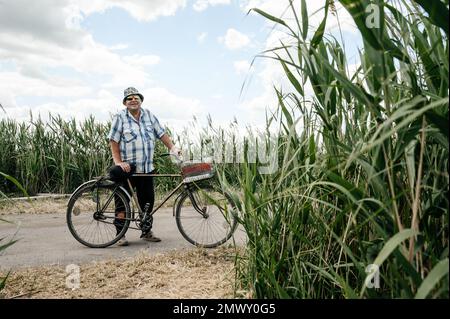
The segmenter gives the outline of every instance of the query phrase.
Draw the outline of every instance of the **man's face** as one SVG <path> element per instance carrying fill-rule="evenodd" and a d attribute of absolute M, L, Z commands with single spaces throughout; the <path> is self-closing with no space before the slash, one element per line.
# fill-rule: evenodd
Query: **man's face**
<path fill-rule="evenodd" d="M 128 110 L 128 111 L 135 112 L 133 111 L 138 111 L 142 102 L 141 101 L 140 97 L 137 95 L 130 95 L 132 96 L 128 96 L 125 100 L 125 104 Z"/>

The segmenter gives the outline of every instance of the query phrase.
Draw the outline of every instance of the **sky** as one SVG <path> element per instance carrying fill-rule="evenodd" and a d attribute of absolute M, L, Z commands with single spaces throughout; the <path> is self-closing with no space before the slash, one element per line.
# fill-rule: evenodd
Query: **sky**
<path fill-rule="evenodd" d="M 251 8 L 258 8 L 292 23 L 292 13 L 288 8 L 288 0 L 7 0 L 0 0 L 0 102 L 6 112 L 0 111 L 0 118 L 11 118 L 21 121 L 29 121 L 31 115 L 47 118 L 49 111 L 66 119 L 74 118 L 80 121 L 91 115 L 99 122 L 109 121 L 112 115 L 122 109 L 123 90 L 130 86 L 137 88 L 145 97 L 143 107 L 150 109 L 163 124 L 176 131 L 182 129 L 194 117 L 203 122 L 209 114 L 215 124 L 225 126 L 236 119 L 241 125 L 261 127 L 265 124 L 266 110 L 276 109 L 275 87 L 289 88 L 281 66 L 273 60 L 255 57 L 265 50 L 277 46 L 286 34 L 267 19 L 253 12 L 248 13 Z M 344 8 L 336 4 L 344 42 L 348 43 L 349 56 L 357 61 L 358 39 L 356 29 Z M 310 33 L 323 17 L 324 0 L 306 0 L 310 17 Z M 339 36 L 336 17 L 330 17 L 326 32 Z M 300 12 L 299 1 L 294 1 L 294 5 Z"/>

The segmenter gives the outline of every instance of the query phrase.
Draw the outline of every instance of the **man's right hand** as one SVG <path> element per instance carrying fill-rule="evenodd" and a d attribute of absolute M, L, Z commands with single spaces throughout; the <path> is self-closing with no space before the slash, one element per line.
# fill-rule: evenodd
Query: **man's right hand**
<path fill-rule="evenodd" d="M 120 166 L 124 172 L 129 173 L 131 171 L 131 167 L 130 167 L 129 163 L 125 162 L 121 162 L 116 164 L 116 165 Z"/>

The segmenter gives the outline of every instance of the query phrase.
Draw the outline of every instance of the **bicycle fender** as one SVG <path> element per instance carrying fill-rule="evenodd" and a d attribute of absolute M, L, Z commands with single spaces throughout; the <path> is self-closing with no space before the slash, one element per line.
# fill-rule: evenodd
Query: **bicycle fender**
<path fill-rule="evenodd" d="M 72 198 L 74 194 L 78 192 L 79 190 L 80 189 L 85 186 L 89 184 L 94 184 L 98 181 L 96 180 L 91 180 L 83 183 L 75 189 L 75 191 L 71 194 L 70 198 Z"/>
<path fill-rule="evenodd" d="M 182 191 L 176 198 L 173 205 L 173 217 L 175 217 L 176 211 L 178 204 L 178 202 L 180 198 L 185 192 L 186 191 Z"/>
<path fill-rule="evenodd" d="M 85 182 L 79 186 L 77 188 L 71 195 L 69 199 L 70 200 L 77 191 L 83 187 L 89 184 L 95 185 L 93 184 L 98 183 L 98 180 L 94 179 L 96 180 L 92 180 Z M 128 192 L 123 186 L 119 186 L 119 190 L 120 188 L 125 194 L 128 198 L 130 200 L 132 199 L 131 195 Z"/>
<path fill-rule="evenodd" d="M 130 201 L 132 200 L 132 197 L 128 192 L 123 186 L 119 186 L 119 189 L 123 191 Z"/>

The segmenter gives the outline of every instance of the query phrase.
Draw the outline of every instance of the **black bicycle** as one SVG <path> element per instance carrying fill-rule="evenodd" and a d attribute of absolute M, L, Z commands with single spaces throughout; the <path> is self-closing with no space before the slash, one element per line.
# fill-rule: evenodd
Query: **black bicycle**
<path fill-rule="evenodd" d="M 138 203 L 136 194 L 131 186 L 130 179 L 125 180 L 129 184 L 130 193 L 125 189 L 122 184 L 109 180 L 107 176 L 97 178 L 84 183 L 75 190 L 69 199 L 67 211 L 67 223 L 70 231 L 77 241 L 89 247 L 96 248 L 103 248 L 114 244 L 123 237 L 129 228 L 143 231 L 149 224 L 149 217 L 156 213 L 170 198 L 180 190 L 174 203 L 173 211 L 179 231 L 186 240 L 196 246 L 207 248 L 214 248 L 226 242 L 233 234 L 237 227 L 236 209 L 229 197 L 214 186 L 211 180 L 215 173 L 212 165 L 208 163 L 197 163 L 185 162 L 180 165 L 181 174 L 135 174 L 131 176 L 148 176 L 174 178 L 181 179 L 180 183 L 166 195 L 162 202 L 151 212 L 143 211 Z M 122 229 L 117 235 L 115 223 L 115 207 L 125 207 L 125 215 Z M 130 204 L 132 200 L 137 211 L 132 210 Z"/>

